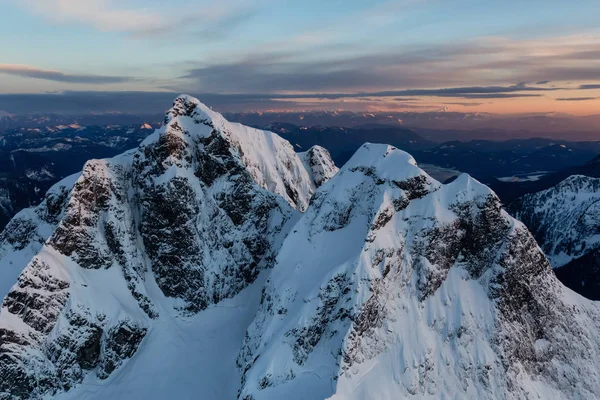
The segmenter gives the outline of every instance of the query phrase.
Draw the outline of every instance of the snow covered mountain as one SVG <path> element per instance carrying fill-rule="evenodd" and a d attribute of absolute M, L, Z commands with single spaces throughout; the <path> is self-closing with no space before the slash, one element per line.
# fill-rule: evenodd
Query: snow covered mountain
<path fill-rule="evenodd" d="M 195 314 L 214 304 L 235 296 L 256 279 L 260 271 L 271 266 L 281 242 L 318 187 L 337 171 L 325 150 L 316 148 L 298 156 L 290 144 L 274 134 L 230 123 L 193 98 L 180 96 L 166 116 L 165 126 L 146 139 L 137 149 L 111 159 L 88 161 L 80 176 L 63 181 L 53 188 L 39 207 L 21 212 L 9 225 L 2 236 L 0 270 L 3 279 L 26 267 L 3 302 L 0 321 L 0 398 L 37 398 L 43 394 L 67 390 L 83 380 L 89 370 L 104 379 L 135 352 L 156 319 Z"/>
<path fill-rule="evenodd" d="M 550 265 L 526 228 L 502 210 L 499 199 L 487 188 L 464 174 L 448 185 L 439 184 L 418 168 L 412 156 L 386 145 L 365 145 L 314 197 L 310 207 L 285 240 L 271 274 L 263 290 L 259 310 L 246 335 L 238 361 L 243 377 L 240 399 L 346 399 L 453 398 L 491 399 L 502 398 L 595 398 L 600 391 L 598 351 L 599 307 L 562 287 L 550 270 Z"/>
<path fill-rule="evenodd" d="M 272 133 L 232 124 L 191 97 L 180 96 L 166 116 L 166 124 L 135 149 L 113 159 L 88 162 L 82 173 L 56 186 L 38 208 L 19 214 L 2 237 L 1 269 L 8 259 L 21 260 L 34 253 L 3 302 L 0 314 L 0 399 L 190 399 L 241 400 L 449 398 L 497 399 L 595 398 L 600 391 L 600 307 L 560 285 L 544 255 L 525 226 L 508 215 L 493 192 L 465 174 L 444 186 L 423 172 L 409 154 L 387 145 L 365 144 L 338 173 L 326 151 L 318 147 L 297 155 L 290 144 Z"/>
<path fill-rule="evenodd" d="M 560 279 L 568 286 L 594 300 L 600 300 L 600 179 L 579 175 L 573 175 L 552 188 L 536 193 L 523 196 L 510 205 L 510 213 L 529 227 L 547 256 Z"/>

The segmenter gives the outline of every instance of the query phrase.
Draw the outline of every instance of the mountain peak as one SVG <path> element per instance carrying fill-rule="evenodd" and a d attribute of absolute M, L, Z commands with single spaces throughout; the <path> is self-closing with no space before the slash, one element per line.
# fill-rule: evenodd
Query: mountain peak
<path fill-rule="evenodd" d="M 308 209 L 285 240 L 263 290 L 260 307 L 246 334 L 237 363 L 242 376 L 241 399 L 266 400 L 274 398 L 311 399 L 445 398 L 452 397 L 492 399 L 498 396 L 521 398 L 533 397 L 556 398 L 588 397 L 598 388 L 596 352 L 580 340 L 568 340 L 577 336 L 600 340 L 595 332 L 599 322 L 593 305 L 564 292 L 530 233 L 504 211 L 498 198 L 485 186 L 465 174 L 444 186 L 419 169 L 410 155 L 387 145 L 365 144 L 340 171 L 316 193 Z M 579 386 L 580 378 L 567 372 L 576 364 L 595 377 Z M 584 322 L 577 322 L 570 307 L 580 310 Z"/>
<path fill-rule="evenodd" d="M 165 122 L 168 123 L 173 119 L 179 116 L 192 118 L 197 121 L 202 121 L 208 124 L 221 123 L 225 120 L 223 116 L 216 112 L 196 98 L 192 96 L 184 94 L 181 94 L 174 100 L 172 108 L 166 114 Z"/>
<path fill-rule="evenodd" d="M 273 132 L 265 131 L 230 122 L 197 99 L 188 95 L 180 95 L 174 101 L 172 108 L 166 113 L 164 126 L 145 139 L 141 146 L 154 146 L 158 143 L 162 155 L 161 164 L 166 168 L 174 165 L 199 164 L 200 169 L 194 172 L 203 175 L 203 179 L 212 184 L 215 174 L 236 164 L 247 171 L 259 186 L 281 196 L 296 209 L 303 211 L 308 205 L 310 198 L 319 184 L 333 176 L 337 170 L 328 152 L 322 148 L 317 152 L 322 156 L 314 158 L 312 167 L 304 162 L 301 154 L 297 156 L 292 145 Z M 211 155 L 197 159 L 197 146 Z M 223 163 L 223 156 L 229 160 L 228 166 Z M 312 175 L 315 171 L 323 176 Z"/>
<path fill-rule="evenodd" d="M 355 153 L 343 168 L 350 169 L 360 166 L 369 166 L 374 168 L 381 173 L 387 173 L 391 170 L 397 170 L 399 166 L 405 166 L 412 171 L 417 172 L 417 164 L 414 158 L 409 154 L 390 145 L 385 144 L 365 143 Z"/>
<path fill-rule="evenodd" d="M 318 187 L 337 171 L 327 152 L 313 149 L 309 164 L 297 154 L 289 143 L 272 133 L 232 123 L 190 96 L 179 96 L 166 116 L 166 124 L 143 141 L 139 147 L 111 159 L 88 161 L 75 181 L 65 185 L 59 196 L 51 196 L 34 211 L 24 212 L 0 240 L 0 268 L 12 268 L 12 276 L 25 268 L 5 299 L 0 317 L 0 398 L 37 398 L 68 389 L 79 383 L 90 373 L 102 381 L 132 356 L 153 326 L 158 329 L 174 318 L 191 318 L 211 306 L 235 297 L 255 281 L 261 272 L 271 267 L 283 239 Z M 13 265 L 20 248 L 27 251 Z"/>
<path fill-rule="evenodd" d="M 373 179 L 376 184 L 380 184 L 388 182 L 399 187 L 405 187 L 408 182 L 422 186 L 421 189 L 425 190 L 425 185 L 432 185 L 432 187 L 438 185 L 425 172 L 418 167 L 414 158 L 409 154 L 390 145 L 382 144 L 364 143 L 341 169 L 339 175 L 333 179 L 340 180 L 340 176 L 359 172 Z"/>

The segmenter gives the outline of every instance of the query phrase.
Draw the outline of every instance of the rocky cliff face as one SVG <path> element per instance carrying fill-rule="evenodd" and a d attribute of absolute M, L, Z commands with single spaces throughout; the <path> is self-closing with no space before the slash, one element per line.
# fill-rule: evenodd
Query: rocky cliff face
<path fill-rule="evenodd" d="M 311 149 L 310 164 L 295 154 L 291 145 L 274 134 L 230 123 L 193 98 L 181 95 L 167 114 L 164 126 L 143 142 L 139 148 L 112 159 L 89 161 L 78 178 L 51 191 L 42 206 L 18 215 L 3 233 L 4 260 L 14 256 L 14 252 L 26 249 L 32 256 L 16 284 L 4 299 L 0 316 L 0 398 L 33 398 L 70 389 L 91 372 L 103 380 L 135 353 L 148 330 L 162 315 L 192 315 L 237 294 L 256 279 L 260 271 L 271 267 L 282 240 L 302 209 L 306 208 L 314 190 L 335 172 L 325 150 Z"/>
<path fill-rule="evenodd" d="M 243 375 L 239 399 L 309 398 L 360 399 L 402 398 L 593 398 L 600 388 L 596 347 L 588 343 L 598 343 L 598 307 L 562 288 L 552 273 L 550 265 L 526 228 L 503 211 L 497 197 L 487 188 L 464 174 L 449 185 L 440 185 L 418 168 L 410 155 L 385 145 L 365 145 L 313 198 L 311 205 L 282 245 L 276 264 L 263 290 L 259 312 L 247 332 L 237 363 Z M 583 370 L 587 380 L 578 376 Z"/>
<path fill-rule="evenodd" d="M 40 205 L 34 208 L 23 210 L 15 216 L 0 234 L 0 299 L 5 297 L 21 272 L 33 257 L 42 247 L 44 243 L 56 228 L 63 217 L 70 195 L 71 190 L 80 175 L 76 174 L 59 182 L 48 191 Z"/>
<path fill-rule="evenodd" d="M 509 212 L 524 223 L 534 235 L 547 256 L 561 281 L 574 290 L 594 300 L 600 299 L 600 246 L 600 179 L 576 175 L 568 178 L 552 188 L 520 198 L 510 205 Z"/>

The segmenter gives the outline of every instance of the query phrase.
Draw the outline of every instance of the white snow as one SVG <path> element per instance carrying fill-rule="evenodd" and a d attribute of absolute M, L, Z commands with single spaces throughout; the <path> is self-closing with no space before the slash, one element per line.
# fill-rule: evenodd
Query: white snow
<path fill-rule="evenodd" d="M 28 178 L 32 180 L 41 181 L 48 180 L 54 178 L 54 176 L 46 167 L 42 167 L 38 170 L 26 169 L 25 174 Z"/>
<path fill-rule="evenodd" d="M 75 390 L 48 398 L 59 400 L 102 400 L 106 399 L 125 400 L 136 398 L 149 400 L 156 399 L 192 400 L 200 398 L 209 400 L 235 399 L 241 376 L 235 365 L 238 350 L 246 329 L 258 307 L 263 276 L 253 285 L 234 298 L 226 300 L 193 317 L 174 316 L 168 312 L 168 303 L 161 307 L 161 317 L 153 323 L 143 343 L 134 357 L 128 361 L 126 368 L 117 369 L 106 381 L 91 375 Z"/>
<path fill-rule="evenodd" d="M 382 271 L 371 264 L 379 249 L 409 248 L 415 245 L 420 232 L 437 224 L 448 224 L 457 217 L 448 207 L 458 201 L 466 201 L 491 194 L 489 189 L 464 174 L 448 185 L 440 185 L 419 169 L 411 156 L 390 146 L 369 144 L 362 147 L 342 169 L 318 193 L 315 208 L 309 208 L 285 241 L 267 285 L 267 292 L 275 298 L 273 308 L 287 310 L 283 316 L 270 318 L 262 308 L 248 332 L 253 340 L 246 343 L 260 355 L 248 373 L 244 394 L 252 394 L 255 399 L 323 399 L 336 393 L 332 399 L 395 399 L 407 397 L 413 390 L 424 398 L 438 398 L 462 392 L 473 399 L 485 391 L 476 386 L 465 392 L 453 371 L 459 365 L 492 363 L 498 360 L 488 340 L 495 325 L 494 306 L 477 281 L 467 279 L 465 270 L 454 267 L 440 289 L 422 305 L 410 286 L 404 289 L 402 282 L 416 282 L 411 270 L 400 270 L 396 283 L 382 289 L 394 317 L 381 328 L 380 342 L 373 343 L 365 349 L 364 362 L 351 367 L 335 384 L 334 379 L 339 375 L 338 354 L 340 343 L 348 344 L 348 324 L 340 321 L 331 322 L 323 336 L 304 364 L 300 366 L 293 362 L 291 331 L 310 324 L 321 304 L 320 294 L 336 276 L 344 276 L 356 283 L 352 302 L 342 305 L 359 311 L 373 294 L 367 283 L 382 279 Z M 409 208 L 394 215 L 389 223 L 378 231 L 373 242 L 365 243 L 374 215 L 391 207 L 391 200 L 403 192 L 388 183 L 377 186 L 361 167 L 372 166 L 376 177 L 396 181 L 403 181 L 418 176 L 428 177 L 430 194 L 421 199 L 413 200 Z M 323 222 L 329 219 L 330 213 L 352 206 L 349 223 L 335 231 L 322 230 Z M 428 360 L 439 367 L 434 381 L 421 392 L 419 387 L 420 365 Z M 459 355 L 448 341 L 448 334 L 467 327 L 473 334 Z M 256 385 L 267 375 L 275 386 L 261 389 Z"/>
<path fill-rule="evenodd" d="M 214 130 L 231 142 L 234 148 L 239 148 L 238 154 L 244 164 L 257 184 L 266 189 L 281 196 L 297 209 L 304 210 L 316 188 L 312 176 L 312 171 L 307 170 L 303 161 L 295 152 L 291 144 L 274 133 L 251 128 L 237 123 L 230 123 L 220 114 L 212 110 L 191 96 L 181 95 L 177 100 L 182 107 L 195 107 L 193 117 L 181 116 L 172 111 L 168 114 L 169 118 L 168 124 L 157 130 L 142 142 L 142 146 L 155 142 L 162 135 L 169 131 L 171 126 L 177 124 L 193 138 L 207 138 Z M 298 199 L 291 199 L 286 186 L 291 187 L 298 195 Z"/>
<path fill-rule="evenodd" d="M 298 155 L 303 162 L 306 170 L 311 171 L 315 185 L 318 187 L 334 176 L 338 172 L 338 168 L 334 163 L 328 151 L 322 147 L 318 146 L 314 146 L 307 151 L 302 153 L 298 153 Z"/>
<path fill-rule="evenodd" d="M 35 291 L 41 301 L 54 297 L 52 289 L 43 290 L 51 282 L 65 282 L 69 286 L 60 290 L 69 298 L 66 304 L 49 301 L 49 307 L 63 307 L 56 312 L 42 308 L 35 312 L 51 322 L 52 332 L 46 333 L 37 331 L 4 307 L 0 315 L 0 327 L 36 337 L 32 344 L 22 345 L 23 353 L 36 354 L 35 368 L 57 368 L 44 351 L 44 346 L 61 346 L 55 341 L 73 327 L 69 313 L 79 314 L 91 324 L 100 324 L 105 332 L 125 321 L 150 330 L 138 353 L 141 360 L 124 360 L 125 366 L 108 380 L 100 382 L 94 373 L 86 374 L 81 396 L 92 394 L 97 386 L 112 381 L 114 385 L 97 398 L 141 391 L 154 398 L 164 398 L 179 383 L 191 397 L 190 382 L 213 394 L 215 399 L 230 398 L 239 386 L 240 373 L 236 368 L 235 361 L 246 330 L 253 316 L 261 290 L 260 282 L 255 282 L 247 292 L 233 299 L 220 301 L 218 305 L 190 318 L 181 312 L 186 300 L 174 296 L 167 298 L 159 288 L 145 244 L 136 227 L 140 222 L 142 205 L 137 202 L 145 184 L 166 191 L 174 177 L 185 177 L 200 210 L 199 215 L 192 219 L 200 249 L 199 256 L 206 287 L 215 288 L 215 295 L 232 296 L 238 292 L 217 286 L 220 279 L 229 279 L 239 285 L 250 278 L 235 275 L 230 269 L 251 256 L 242 240 L 263 240 L 258 231 L 251 237 L 253 225 L 236 226 L 217 205 L 217 196 L 232 196 L 231 188 L 245 189 L 235 185 L 235 176 L 224 175 L 211 183 L 201 181 L 187 154 L 197 155 L 203 148 L 202 138 L 224 138 L 235 163 L 245 167 L 257 186 L 249 192 L 259 206 L 263 200 L 269 207 L 264 246 L 277 250 L 286 234 L 299 217 L 291 206 L 304 210 L 316 188 L 316 173 L 321 184 L 337 171 L 327 153 L 320 153 L 316 164 L 307 165 L 295 152 L 292 146 L 275 134 L 230 123 L 194 99 L 184 96 L 176 100 L 188 110 L 192 106 L 194 114 L 178 114 L 179 110 L 172 110 L 169 122 L 146 139 L 139 148 L 108 160 L 92 160 L 86 163 L 83 173 L 69 179 L 68 185 L 74 188 L 63 212 L 66 216 L 57 228 L 69 229 L 67 236 L 58 236 L 67 246 L 73 244 L 88 246 L 98 252 L 98 263 L 107 259 L 109 264 L 98 269 L 81 267 L 77 251 L 70 257 L 58 252 L 57 234 L 47 241 L 58 226 L 41 221 L 46 209 L 44 203 L 35 209 L 25 210 L 17 216 L 31 223 L 33 230 L 22 252 L 7 244 L 0 271 L 7 287 L 2 287 L 4 297 L 25 265 L 19 282 L 34 280 L 40 289 L 17 283 L 12 290 Z M 164 158 L 151 158 L 151 163 L 161 163 L 163 168 L 158 174 L 140 178 L 147 170 L 133 164 L 146 159 L 146 150 L 167 135 L 173 135 L 185 144 L 183 152 L 169 151 Z M 119 245 L 126 260 L 124 264 L 112 255 L 107 230 L 108 225 L 117 228 Z M 152 376 L 158 371 L 175 372 L 177 366 L 183 371 L 179 379 L 166 373 L 164 380 L 154 380 L 155 386 L 146 385 L 144 377 Z M 147 300 L 158 315 L 158 320 L 151 319 L 133 294 L 133 290 Z M 91 204 L 89 198 L 106 192 L 106 209 L 97 208 L 96 196 Z M 222 240 L 232 241 L 229 247 L 213 243 Z M 157 357 L 162 358 L 167 364 L 150 364 Z M 257 208 L 257 218 L 264 218 L 265 211 Z M 145 375 L 135 370 L 152 366 Z M 24 226 L 22 221 L 14 219 L 16 227 Z M 129 363 L 139 367 L 133 369 L 125 368 Z M 164 228 L 162 234 L 169 235 L 169 228 Z M 77 219 L 86 223 L 72 224 Z M 190 356 L 188 364 L 181 360 Z M 119 377 L 120 372 L 131 375 Z"/>

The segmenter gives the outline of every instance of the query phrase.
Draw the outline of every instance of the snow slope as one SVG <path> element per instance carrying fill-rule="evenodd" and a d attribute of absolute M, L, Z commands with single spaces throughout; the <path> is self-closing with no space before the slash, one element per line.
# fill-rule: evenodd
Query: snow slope
<path fill-rule="evenodd" d="M 53 213 L 61 218 L 55 226 L 34 220 L 39 210 L 23 211 L 31 223 L 26 239 L 28 253 L 7 252 L 5 258 L 25 257 L 37 250 L 4 300 L 0 314 L 0 398 L 34 398 L 71 389 L 89 375 L 104 380 L 135 354 L 145 337 L 174 318 L 192 318 L 201 311 L 235 296 L 256 280 L 262 270 L 270 268 L 283 239 L 309 201 L 318 184 L 327 179 L 329 160 L 321 157 L 309 165 L 295 153 L 291 145 L 274 134 L 230 123 L 192 97 L 179 96 L 165 118 L 165 126 L 147 138 L 138 148 L 111 159 L 89 161 Z M 12 224 L 23 228 L 23 217 Z M 12 268 L 11 274 L 24 266 L 20 263 Z"/>
<path fill-rule="evenodd" d="M 255 283 L 234 298 L 225 300 L 192 317 L 172 317 L 166 311 L 152 324 L 137 354 L 128 362 L 127 366 L 116 371 L 108 379 L 103 380 L 93 375 L 88 375 L 81 385 L 70 391 L 50 398 L 63 400 L 96 399 L 129 400 L 133 398 L 148 399 L 165 399 L 170 398 L 179 400 L 208 399 L 236 399 L 241 374 L 236 367 L 235 360 L 246 330 L 259 304 L 261 284 L 264 279 L 259 278 Z"/>

